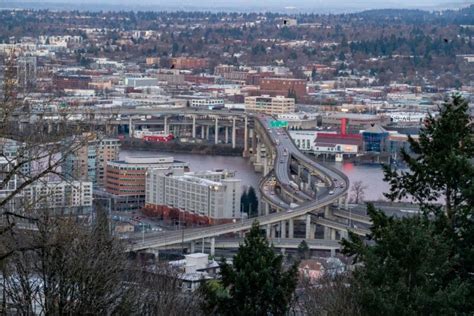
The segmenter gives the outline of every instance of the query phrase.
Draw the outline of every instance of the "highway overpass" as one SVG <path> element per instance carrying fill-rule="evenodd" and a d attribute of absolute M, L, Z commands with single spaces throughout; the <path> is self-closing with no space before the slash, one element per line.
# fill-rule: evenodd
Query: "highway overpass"
<path fill-rule="evenodd" d="M 292 198 L 300 204 L 292 209 L 286 204 L 279 207 L 277 212 L 269 213 L 255 218 L 242 220 L 235 223 L 223 224 L 206 227 L 186 229 L 178 231 L 150 234 L 132 239 L 129 247 L 130 251 L 137 251 L 165 247 L 171 245 L 196 241 L 207 238 L 211 239 L 212 248 L 215 248 L 215 237 L 248 230 L 256 219 L 262 227 L 271 229 L 271 225 L 284 225 L 289 224 L 289 232 L 293 229 L 292 224 L 293 220 L 304 218 L 308 227 L 311 223 L 311 212 L 327 212 L 332 204 L 336 202 L 340 203 L 346 197 L 349 186 L 349 180 L 342 172 L 332 169 L 312 160 L 300 152 L 284 129 L 270 129 L 270 122 L 273 118 L 266 115 L 252 115 L 256 129 L 259 134 L 261 141 L 266 145 L 266 152 L 270 159 L 264 163 L 269 165 L 264 177 L 272 170 L 282 190 L 287 196 Z M 290 185 L 293 181 L 289 171 L 291 160 L 295 161 L 309 172 L 310 177 L 316 175 L 329 185 L 329 190 L 315 199 Z M 321 222 L 331 228 L 345 230 L 351 229 L 361 235 L 365 235 L 366 231 L 346 227 L 342 224 L 338 225 L 329 220 Z M 262 190 L 261 194 L 265 200 L 276 200 L 269 191 Z M 309 236 L 308 229 L 306 235 Z M 292 232 L 289 237 L 292 238 Z"/>

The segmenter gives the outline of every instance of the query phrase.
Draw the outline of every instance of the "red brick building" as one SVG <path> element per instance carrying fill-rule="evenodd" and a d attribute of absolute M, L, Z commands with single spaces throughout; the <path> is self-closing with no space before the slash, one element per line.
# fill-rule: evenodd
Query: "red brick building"
<path fill-rule="evenodd" d="M 55 75 L 53 78 L 53 84 L 56 89 L 90 89 L 88 84 L 92 82 L 92 80 L 90 76 L 75 75 Z"/>
<path fill-rule="evenodd" d="M 287 97 L 291 90 L 296 94 L 297 98 L 302 98 L 306 97 L 307 93 L 306 86 L 307 81 L 305 79 L 283 78 L 260 78 L 260 90 L 261 94 L 273 96 L 277 96 L 278 95 Z"/>
<path fill-rule="evenodd" d="M 214 84 L 215 82 L 215 77 L 211 76 L 203 76 L 186 74 L 185 76 L 184 74 L 184 80 L 187 82 L 189 82 L 197 84 Z"/>
<path fill-rule="evenodd" d="M 174 59 L 173 57 L 171 62 L 175 69 L 198 69 L 207 68 L 209 65 L 209 61 L 207 58 L 187 57 L 175 57 Z"/>

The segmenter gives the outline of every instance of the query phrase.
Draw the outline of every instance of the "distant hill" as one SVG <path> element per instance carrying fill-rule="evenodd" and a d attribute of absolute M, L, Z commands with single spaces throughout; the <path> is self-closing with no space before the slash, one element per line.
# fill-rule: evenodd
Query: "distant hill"
<path fill-rule="evenodd" d="M 287 13 L 311 12 L 316 13 L 351 13 L 375 9 L 399 8 L 410 9 L 436 10 L 461 8 L 472 4 L 472 0 L 417 0 L 413 1 L 405 0 L 363 0 L 359 1 L 339 0 L 267 0 L 263 1 L 245 0 L 182 0 L 174 2 L 166 0 L 147 0 L 138 2 L 130 0 L 111 0 L 99 1 L 87 0 L 79 1 L 57 0 L 42 1 L 38 0 L 0 1 L 0 8 L 47 9 L 57 10 L 120 11 L 175 11 L 179 10 L 188 11 L 241 11 L 245 12 L 256 11 L 269 11 Z"/>

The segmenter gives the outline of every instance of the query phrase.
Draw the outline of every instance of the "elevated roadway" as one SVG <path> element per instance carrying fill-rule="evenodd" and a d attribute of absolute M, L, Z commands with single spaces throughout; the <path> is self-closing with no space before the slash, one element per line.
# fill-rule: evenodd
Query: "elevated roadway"
<path fill-rule="evenodd" d="M 365 223 L 363 224 L 371 225 L 372 223 L 369 217 L 355 213 L 351 213 L 346 211 L 338 210 L 333 210 L 333 212 L 332 212 L 334 216 L 350 220 L 354 222 Z"/>
<path fill-rule="evenodd" d="M 345 197 L 349 186 L 348 178 L 341 172 L 324 166 L 301 153 L 291 139 L 285 130 L 274 130 L 269 128 L 272 117 L 264 115 L 254 116 L 256 124 L 260 124 L 260 131 L 265 133 L 264 137 L 271 140 L 275 153 L 273 169 L 275 176 L 283 191 L 294 197 L 301 204 L 296 207 L 246 220 L 231 223 L 199 228 L 185 229 L 181 231 L 166 232 L 154 234 L 149 234 L 141 238 L 132 239 L 129 249 L 134 251 L 164 247 L 170 245 L 200 240 L 204 238 L 211 238 L 241 231 L 249 230 L 256 219 L 260 225 L 269 225 L 295 218 L 299 218 L 312 212 L 318 212 Z M 290 157 L 306 168 L 312 174 L 317 175 L 330 185 L 330 191 L 320 195 L 315 199 L 304 193 L 291 187 L 290 183 L 293 181 L 289 172 Z M 262 194 L 266 200 L 275 200 L 265 189 Z M 334 224 L 323 222 L 327 225 L 331 224 L 337 229 L 352 229 L 343 225 L 336 227 Z M 358 234 L 365 235 L 365 231 L 353 229 Z M 342 183 L 344 186 L 337 185 Z"/>
<path fill-rule="evenodd" d="M 339 249 L 341 244 L 336 240 L 331 240 L 313 239 L 307 240 L 299 238 L 275 238 L 268 241 L 273 245 L 274 248 L 297 249 L 301 242 L 305 240 L 310 250 L 328 250 Z M 229 239 L 224 239 L 218 238 L 215 243 L 215 248 L 219 248 L 223 249 L 228 248 L 234 249 L 239 247 L 239 246 L 243 241 L 243 239 L 235 239 L 237 238 Z"/>

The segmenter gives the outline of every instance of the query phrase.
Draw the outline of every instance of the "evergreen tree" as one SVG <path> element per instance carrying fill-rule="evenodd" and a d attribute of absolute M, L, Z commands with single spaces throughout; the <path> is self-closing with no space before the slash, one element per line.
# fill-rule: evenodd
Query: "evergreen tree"
<path fill-rule="evenodd" d="M 293 98 L 295 99 L 295 103 L 297 103 L 297 95 L 295 89 L 294 91 L 294 87 L 291 87 L 288 91 L 287 97 L 289 98 Z"/>
<path fill-rule="evenodd" d="M 258 214 L 258 200 L 255 189 L 254 190 L 253 186 L 250 186 L 247 193 L 248 202 L 247 200 L 248 206 L 248 213 L 249 217 L 257 216 Z"/>
<path fill-rule="evenodd" d="M 300 244 L 298 245 L 297 252 L 300 260 L 307 259 L 309 258 L 310 254 L 310 250 L 308 245 L 305 240 L 302 240 Z"/>
<path fill-rule="evenodd" d="M 313 68 L 311 74 L 311 80 L 314 81 L 317 79 L 317 72 L 315 68 Z"/>
<path fill-rule="evenodd" d="M 297 264 L 292 265 L 287 271 L 283 270 L 283 256 L 276 254 L 266 239 L 261 233 L 258 222 L 255 222 L 233 259 L 233 265 L 229 265 L 224 260 L 221 264 L 221 280 L 208 282 L 202 286 L 201 291 L 204 298 L 202 308 L 206 315 L 285 315 L 289 309 L 297 283 Z"/>
<path fill-rule="evenodd" d="M 240 201 L 241 205 L 241 212 L 243 213 L 247 213 L 248 215 L 249 210 L 248 195 L 247 190 L 245 187 L 242 193 Z"/>
<path fill-rule="evenodd" d="M 474 303 L 472 299 L 474 292 L 474 219 L 474 167 L 472 162 L 474 157 L 474 136 L 470 126 L 467 102 L 458 95 L 454 95 L 451 100 L 443 105 L 437 117 L 429 116 L 417 140 L 409 139 L 414 156 L 409 155 L 406 151 L 402 151 L 402 157 L 410 170 L 401 172 L 385 167 L 385 179 L 390 185 L 390 191 L 386 196 L 392 200 L 411 198 L 417 202 L 422 212 L 419 216 L 401 219 L 390 218 L 369 205 L 368 211 L 373 223 L 369 237 L 372 242 L 367 244 L 351 232 L 349 241 L 343 240 L 343 253 L 354 256 L 356 262 L 363 264 L 355 270 L 353 289 L 364 315 L 391 315 L 399 313 L 407 315 L 426 314 L 452 315 L 457 314 L 471 314 L 474 310 Z"/>

